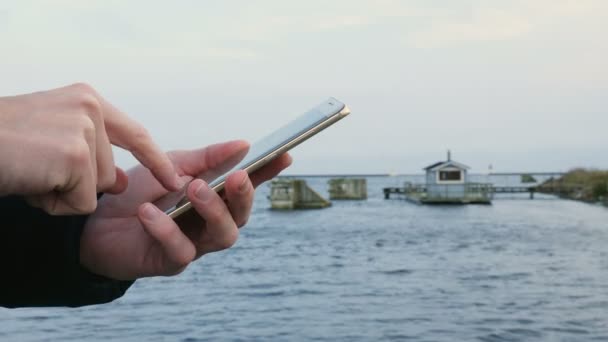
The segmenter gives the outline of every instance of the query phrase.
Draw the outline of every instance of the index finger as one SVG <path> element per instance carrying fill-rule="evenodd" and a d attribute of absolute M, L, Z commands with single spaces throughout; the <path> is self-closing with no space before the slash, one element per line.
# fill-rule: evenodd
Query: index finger
<path fill-rule="evenodd" d="M 288 153 L 284 153 L 266 165 L 257 170 L 250 175 L 250 179 L 254 187 L 258 186 L 262 183 L 271 179 L 278 175 L 281 171 L 290 166 L 292 162 L 292 156 Z"/>
<path fill-rule="evenodd" d="M 168 190 L 175 191 L 181 188 L 180 180 L 172 162 L 153 140 L 145 128 L 109 103 L 100 97 L 99 100 L 103 109 L 104 121 L 107 133 L 111 143 L 131 152 L 136 159 L 144 166 L 149 169 L 156 179 Z"/>

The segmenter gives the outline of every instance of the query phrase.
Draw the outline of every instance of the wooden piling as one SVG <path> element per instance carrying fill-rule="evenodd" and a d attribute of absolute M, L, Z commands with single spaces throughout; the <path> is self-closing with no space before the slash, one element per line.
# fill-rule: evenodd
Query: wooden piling
<path fill-rule="evenodd" d="M 269 197 L 271 204 L 271 209 L 287 210 L 300 209 L 319 209 L 331 206 L 331 202 L 322 197 L 322 196 L 308 186 L 304 180 L 296 179 L 276 179 L 271 182 L 271 192 Z"/>
<path fill-rule="evenodd" d="M 330 179 L 328 182 L 329 186 L 329 194 L 331 200 L 363 200 L 367 199 L 367 187 L 365 178 L 338 178 L 334 179 Z"/>

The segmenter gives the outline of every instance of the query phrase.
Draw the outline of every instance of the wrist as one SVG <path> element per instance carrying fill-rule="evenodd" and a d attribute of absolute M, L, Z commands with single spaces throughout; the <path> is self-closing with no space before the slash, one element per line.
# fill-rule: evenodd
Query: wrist
<path fill-rule="evenodd" d="M 10 148 L 9 135 L 9 127 L 10 117 L 13 110 L 9 107 L 11 107 L 10 102 L 7 97 L 0 97 L 0 170 L 3 170 L 5 172 L 0 172 L 0 196 L 5 196 L 10 194 L 10 191 L 8 191 L 9 183 L 11 182 L 7 178 L 7 174 L 6 169 L 3 164 L 4 161 L 7 160 L 7 152 L 3 149 Z"/>

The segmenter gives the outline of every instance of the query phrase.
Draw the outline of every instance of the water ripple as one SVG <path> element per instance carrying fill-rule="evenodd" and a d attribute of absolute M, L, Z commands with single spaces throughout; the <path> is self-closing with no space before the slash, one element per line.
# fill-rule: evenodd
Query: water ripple
<path fill-rule="evenodd" d="M 252 216 L 234 248 L 205 256 L 176 277 L 158 277 L 138 280 L 123 298 L 109 304 L 72 309 L 42 308 L 2 310 L 0 341 L 184 341 L 445 341 L 608 341 L 608 291 L 608 210 L 571 201 L 515 199 L 495 201 L 492 206 L 422 206 L 403 201 L 382 199 L 382 187 L 403 184 L 405 177 L 375 177 L 368 179 L 368 201 L 335 201 L 332 207 L 317 211 L 279 212 L 268 210 L 267 187 L 259 187 Z M 314 189 L 326 189 L 327 179 L 315 178 L 308 182 Z"/>

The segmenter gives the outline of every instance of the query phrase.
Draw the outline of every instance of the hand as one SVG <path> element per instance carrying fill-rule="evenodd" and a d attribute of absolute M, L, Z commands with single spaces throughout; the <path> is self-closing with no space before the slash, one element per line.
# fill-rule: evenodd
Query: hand
<path fill-rule="evenodd" d="M 127 187 L 127 175 L 114 164 L 111 144 L 116 145 L 130 151 L 143 165 L 151 170 L 156 178 L 169 190 L 180 189 L 179 179 L 169 158 L 157 147 L 143 127 L 112 106 L 87 84 L 76 84 L 67 87 L 41 92 L 17 96 L 0 98 L 0 196 L 11 194 L 24 195 L 30 204 L 43 209 L 50 214 L 75 214 L 90 213 L 96 209 L 98 192 L 119 193 Z"/>
<path fill-rule="evenodd" d="M 162 204 L 160 209 L 152 203 L 168 193 L 145 168 L 139 166 L 129 171 L 130 182 L 127 190 L 118 195 L 105 195 L 100 199 L 97 211 L 88 218 L 81 239 L 81 264 L 92 272 L 116 279 L 129 280 L 150 276 L 179 274 L 191 262 L 204 254 L 228 248 L 234 244 L 238 236 L 239 228 L 247 222 L 252 206 L 255 186 L 274 177 L 291 163 L 291 156 L 284 154 L 255 172 L 249 177 L 245 171 L 236 171 L 227 178 L 224 190 L 225 199 L 209 188 L 206 182 L 200 179 L 192 180 L 185 190 L 195 210 L 179 217 L 177 224 L 163 212 L 172 204 Z M 169 154 L 178 172 L 187 180 L 198 174 L 208 181 L 217 176 L 218 170 L 229 168 L 244 156 L 249 144 L 240 140 L 206 147 L 199 150 L 174 152 Z"/>

